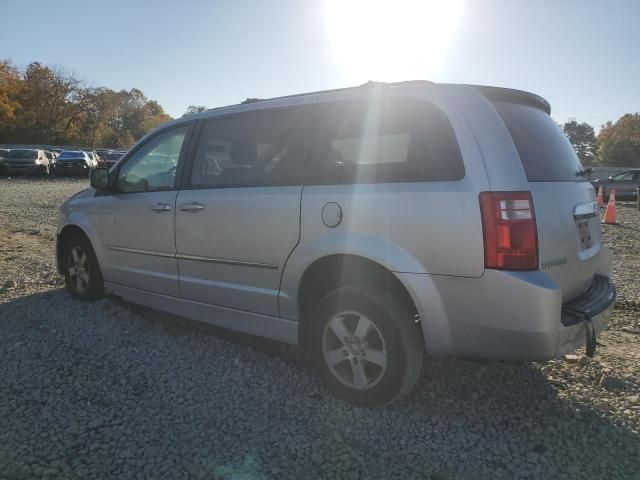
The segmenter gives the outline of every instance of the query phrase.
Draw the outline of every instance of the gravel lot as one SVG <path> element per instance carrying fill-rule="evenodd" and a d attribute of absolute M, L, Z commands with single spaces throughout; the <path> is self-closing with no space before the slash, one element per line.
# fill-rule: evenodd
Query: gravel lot
<path fill-rule="evenodd" d="M 216 329 L 110 299 L 91 304 L 72 300 L 65 294 L 52 257 L 58 207 L 65 198 L 86 186 L 84 179 L 0 179 L 0 428 L 0 479 L 37 478 L 166 478 L 170 479 L 369 478 L 495 479 L 500 478 L 640 478 L 640 335 L 636 333 L 640 327 L 640 213 L 630 206 L 619 206 L 620 226 L 604 226 L 605 242 L 614 249 L 619 305 L 594 359 L 583 358 L 581 350 L 571 357 L 542 364 L 430 360 L 416 392 L 403 402 L 378 410 L 356 409 L 326 394 L 303 355 L 297 349 Z"/>

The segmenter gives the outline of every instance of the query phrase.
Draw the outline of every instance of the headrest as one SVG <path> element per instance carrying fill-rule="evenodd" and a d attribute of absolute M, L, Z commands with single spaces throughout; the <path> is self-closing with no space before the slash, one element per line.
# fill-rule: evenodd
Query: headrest
<path fill-rule="evenodd" d="M 255 143 L 240 140 L 233 143 L 231 146 L 230 154 L 232 163 L 236 165 L 253 165 L 257 159 L 257 147 Z"/>

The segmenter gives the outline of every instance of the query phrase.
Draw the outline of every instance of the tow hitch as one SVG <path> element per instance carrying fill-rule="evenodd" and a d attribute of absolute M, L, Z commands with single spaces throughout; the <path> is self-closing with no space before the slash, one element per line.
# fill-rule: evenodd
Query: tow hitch
<path fill-rule="evenodd" d="M 595 355 L 597 344 L 595 331 L 591 317 L 587 313 L 584 316 L 584 322 L 586 334 L 586 356 L 591 357 Z"/>
<path fill-rule="evenodd" d="M 586 312 L 574 309 L 564 306 L 563 309 L 569 313 L 577 318 L 583 318 L 582 323 L 584 324 L 586 337 L 585 350 L 585 356 L 592 357 L 596 354 L 597 342 L 595 331 L 592 320 L 592 317 Z"/>

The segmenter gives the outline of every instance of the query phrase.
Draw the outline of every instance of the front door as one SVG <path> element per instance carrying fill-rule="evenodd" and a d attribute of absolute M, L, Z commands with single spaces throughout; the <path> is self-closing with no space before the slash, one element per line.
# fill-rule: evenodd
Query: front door
<path fill-rule="evenodd" d="M 306 113 L 300 107 L 252 113 L 225 119 L 214 119 L 203 124 L 193 161 L 189 187 L 179 193 L 176 204 L 176 241 L 180 284 L 183 298 L 262 314 L 277 315 L 280 279 L 286 260 L 300 239 L 299 220 L 304 164 L 303 139 L 306 134 Z"/>
<path fill-rule="evenodd" d="M 144 290 L 178 297 L 180 295 L 175 245 L 175 231 L 174 227 L 176 196 L 176 171 L 188 126 L 183 126 L 159 134 L 138 148 L 119 170 L 115 193 L 105 196 L 103 203 L 102 234 L 107 260 L 103 266 L 105 281 Z"/>

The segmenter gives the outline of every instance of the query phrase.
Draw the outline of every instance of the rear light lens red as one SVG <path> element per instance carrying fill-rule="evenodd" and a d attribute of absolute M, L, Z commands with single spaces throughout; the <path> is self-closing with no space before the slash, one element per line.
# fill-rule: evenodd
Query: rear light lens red
<path fill-rule="evenodd" d="M 484 236 L 485 264 L 486 268 L 512 270 L 533 270 L 538 269 L 538 241 L 534 207 L 530 192 L 481 192 L 480 197 L 480 202 Z"/>

